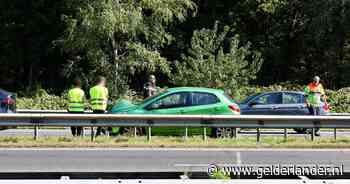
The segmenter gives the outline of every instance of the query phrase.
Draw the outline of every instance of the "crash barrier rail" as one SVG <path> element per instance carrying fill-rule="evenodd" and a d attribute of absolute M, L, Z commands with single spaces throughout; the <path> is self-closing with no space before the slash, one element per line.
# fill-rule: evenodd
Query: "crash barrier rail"
<path fill-rule="evenodd" d="M 63 113 L 59 114 L 55 113 L 18 113 L 8 114 L 4 114 L 0 114 L 0 126 L 34 126 L 34 137 L 36 140 L 38 136 L 39 126 L 62 126 L 66 127 L 73 126 L 79 126 L 92 127 L 91 140 L 94 140 L 93 131 L 93 127 L 146 127 L 147 133 L 147 139 L 151 141 L 151 131 L 152 127 L 173 127 L 184 128 L 184 135 L 187 139 L 188 132 L 188 128 L 196 127 L 199 128 L 203 128 L 203 139 L 206 140 L 207 136 L 206 128 L 232 128 L 236 131 L 232 132 L 234 138 L 237 138 L 237 128 L 253 128 L 257 130 L 257 141 L 260 142 L 261 133 L 260 128 L 273 128 L 284 129 L 284 138 L 287 139 L 287 128 L 308 128 L 312 129 L 310 136 L 311 136 L 311 140 L 314 140 L 316 128 L 334 128 L 334 137 L 336 140 L 337 134 L 336 128 L 350 128 L 350 116 L 287 116 L 265 115 L 139 115 L 117 114 L 75 114 Z"/>
<path fill-rule="evenodd" d="M 68 111 L 66 110 L 49 110 L 33 109 L 18 109 L 17 108 L 16 113 L 57 113 L 55 114 L 64 113 L 68 113 Z M 88 110 L 83 113 L 92 113 L 92 111 L 90 110 Z"/>
<path fill-rule="evenodd" d="M 24 183 L 29 184 L 71 184 L 87 184 L 91 183 L 106 184 L 117 184 L 115 183 L 124 184 L 141 184 L 139 183 L 146 184 L 224 184 L 258 184 L 256 183 L 263 184 L 349 184 L 350 180 L 344 180 L 346 179 L 338 180 L 314 180 L 308 179 L 290 180 L 286 179 L 282 180 L 278 179 L 263 179 L 259 180 L 249 179 L 240 180 L 236 179 L 230 180 L 201 179 L 167 179 L 147 179 L 137 180 L 139 179 L 123 180 L 102 179 L 94 180 L 71 180 L 68 178 L 62 177 L 64 178 L 53 180 L 0 180 L 0 184 L 4 183 L 9 184 L 20 184 Z"/>
<path fill-rule="evenodd" d="M 68 113 L 68 111 L 66 110 L 48 110 L 32 109 L 17 109 L 16 113 Z M 331 116 L 350 116 L 350 113 L 338 113 L 332 112 L 327 115 Z M 91 110 L 87 110 L 83 113 L 92 113 L 92 111 Z"/>

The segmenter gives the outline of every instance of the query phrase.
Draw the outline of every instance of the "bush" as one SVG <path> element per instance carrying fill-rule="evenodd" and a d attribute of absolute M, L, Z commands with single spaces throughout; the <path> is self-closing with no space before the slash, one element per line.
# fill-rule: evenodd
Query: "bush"
<path fill-rule="evenodd" d="M 19 97 L 18 96 L 16 106 L 17 104 L 17 109 L 31 109 L 50 110 L 59 110 L 66 109 L 66 96 L 64 95 L 60 96 L 52 95 L 48 94 L 45 90 L 41 89 L 40 88 L 35 95 L 28 97 Z"/>
<path fill-rule="evenodd" d="M 62 110 L 66 109 L 66 95 L 59 96 L 53 95 L 48 94 L 45 90 L 38 90 L 35 96 L 29 97 L 21 97 L 17 99 L 17 109 L 33 109 Z M 261 92 L 278 91 L 288 90 L 297 91 L 302 91 L 304 86 L 299 85 L 295 85 L 288 83 L 284 83 L 282 84 L 274 85 L 266 87 L 255 86 L 251 86 L 243 87 L 236 89 L 226 89 L 225 91 L 229 94 L 238 102 L 242 101 L 247 97 L 254 94 Z M 326 90 L 326 94 L 328 97 L 328 102 L 330 103 L 332 112 L 345 113 L 350 113 L 350 87 L 346 88 L 343 88 L 336 91 L 334 90 Z M 120 98 L 122 99 L 126 99 L 134 102 L 138 102 L 142 101 L 142 97 L 135 92 L 130 90 L 125 95 Z M 111 100 L 112 103 L 108 106 L 113 106 L 118 99 L 116 100 Z M 88 106 L 88 103 L 85 105 Z"/>
<path fill-rule="evenodd" d="M 46 110 L 63 110 L 67 109 L 67 99 L 66 92 L 65 92 L 60 96 L 50 94 L 46 91 L 42 89 L 41 89 L 37 91 L 35 95 L 31 96 L 23 97 L 18 97 L 17 100 L 17 109 L 27 109 Z M 129 100 L 134 102 L 138 102 L 142 101 L 143 98 L 134 91 L 130 90 L 128 90 L 126 94 L 121 97 L 120 99 L 123 99 Z M 110 99 L 110 103 L 108 104 L 108 108 L 111 108 L 119 99 L 114 99 Z M 86 106 L 89 110 L 89 103 L 90 102 L 86 101 L 85 108 Z"/>

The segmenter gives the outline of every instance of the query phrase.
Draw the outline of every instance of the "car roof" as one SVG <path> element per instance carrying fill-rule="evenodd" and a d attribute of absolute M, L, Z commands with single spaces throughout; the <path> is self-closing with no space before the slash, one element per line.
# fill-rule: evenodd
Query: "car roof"
<path fill-rule="evenodd" d="M 304 94 L 304 92 L 300 91 L 272 91 L 268 92 L 263 92 L 259 94 L 263 94 L 276 93 L 293 93 L 300 94 Z"/>
<path fill-rule="evenodd" d="M 7 91 L 0 88 L 0 95 L 5 96 L 12 95 L 12 93 Z"/>
<path fill-rule="evenodd" d="M 208 88 L 200 87 L 178 87 L 174 88 L 170 88 L 166 90 L 168 91 L 175 92 L 179 91 L 177 92 L 187 91 L 198 92 L 202 92 L 219 93 L 224 93 L 224 91 L 219 89 Z"/>
<path fill-rule="evenodd" d="M 301 91 L 271 91 L 267 92 L 262 92 L 256 93 L 245 98 L 241 103 L 242 104 L 248 103 L 249 102 L 257 97 L 268 94 L 277 93 L 292 93 L 301 95 L 305 95 L 305 93 Z"/>

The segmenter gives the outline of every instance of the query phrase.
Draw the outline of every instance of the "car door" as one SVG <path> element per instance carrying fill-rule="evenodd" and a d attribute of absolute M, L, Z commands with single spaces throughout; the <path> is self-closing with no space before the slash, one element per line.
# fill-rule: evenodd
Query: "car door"
<path fill-rule="evenodd" d="M 220 113 L 222 104 L 220 102 L 219 98 L 215 95 L 210 93 L 202 92 L 192 92 L 191 95 L 191 108 L 187 108 L 187 109 L 183 111 L 183 114 L 218 114 Z"/>
<path fill-rule="evenodd" d="M 265 115 L 270 115 L 279 114 L 278 108 L 282 105 L 282 93 L 278 92 L 274 93 L 271 93 L 263 94 L 251 100 L 248 104 L 249 108 L 245 112 L 245 114 L 251 114 L 258 115 L 262 114 Z"/>
<path fill-rule="evenodd" d="M 151 114 L 183 114 L 183 112 L 190 108 L 191 102 L 191 93 L 187 92 L 175 92 L 177 93 L 172 93 L 161 98 L 156 100 L 145 107 L 146 110 Z"/>
<path fill-rule="evenodd" d="M 283 103 L 279 108 L 280 114 L 285 115 L 303 115 L 307 114 L 306 104 L 304 102 L 304 98 L 303 94 L 299 93 L 288 92 L 284 92 L 283 94 L 283 98 L 282 99 Z"/>

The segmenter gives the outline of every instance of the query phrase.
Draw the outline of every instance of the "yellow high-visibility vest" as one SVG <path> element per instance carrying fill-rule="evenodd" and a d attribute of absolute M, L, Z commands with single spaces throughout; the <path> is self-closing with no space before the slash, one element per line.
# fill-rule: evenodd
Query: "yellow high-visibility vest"
<path fill-rule="evenodd" d="M 304 91 L 307 96 L 307 97 L 306 101 L 311 105 L 317 107 L 319 107 L 321 104 L 321 98 L 324 94 L 325 96 L 325 92 L 323 87 L 322 84 L 319 84 L 317 85 L 313 83 L 310 83 L 309 85 L 305 87 Z"/>
<path fill-rule="evenodd" d="M 108 89 L 107 88 L 102 86 L 96 85 L 90 89 L 90 95 L 91 99 L 90 101 L 92 110 L 101 110 L 105 111 L 107 108 L 108 93 Z"/>
<path fill-rule="evenodd" d="M 84 112 L 84 102 L 85 94 L 83 90 L 79 88 L 74 88 L 70 90 L 69 89 L 68 96 L 68 111 L 71 112 Z"/>

